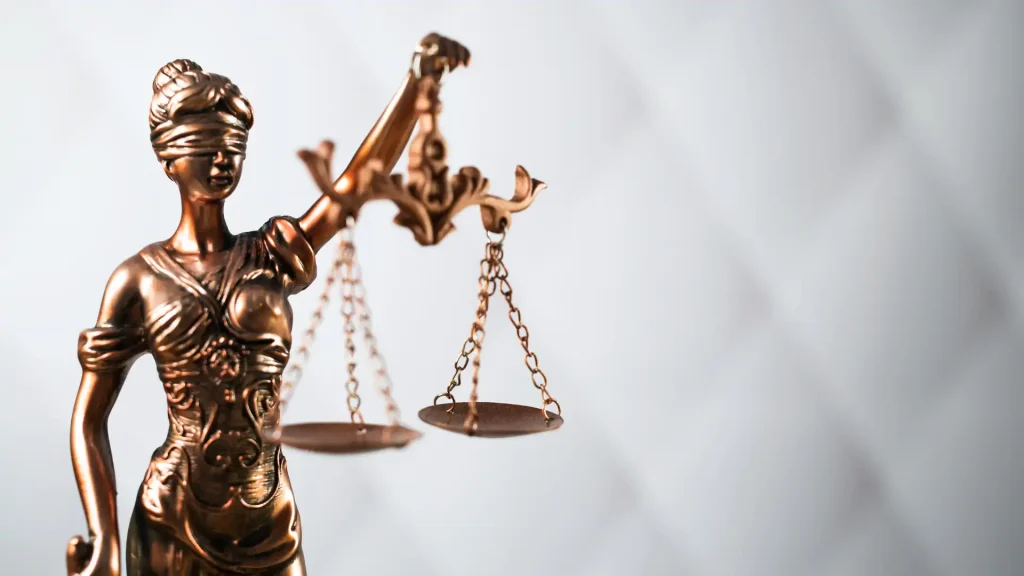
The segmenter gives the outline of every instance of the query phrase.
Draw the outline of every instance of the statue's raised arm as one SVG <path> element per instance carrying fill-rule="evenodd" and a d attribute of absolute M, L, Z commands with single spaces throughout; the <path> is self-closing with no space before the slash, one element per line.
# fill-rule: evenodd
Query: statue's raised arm
<path fill-rule="evenodd" d="M 300 224 L 315 250 L 319 250 L 339 231 L 345 226 L 348 216 L 352 215 L 352 205 L 346 198 L 357 191 L 359 174 L 370 165 L 387 172 L 393 169 L 407 144 L 420 116 L 418 105 L 424 92 L 439 85 L 443 76 L 453 70 L 469 64 L 470 52 L 459 43 L 432 32 L 423 38 L 414 52 L 410 67 L 400 87 L 341 175 L 336 178 L 318 172 L 315 176 L 329 179 L 317 182 L 324 195 L 300 218 Z M 328 171 L 333 145 L 325 141 L 318 153 L 326 156 Z"/>

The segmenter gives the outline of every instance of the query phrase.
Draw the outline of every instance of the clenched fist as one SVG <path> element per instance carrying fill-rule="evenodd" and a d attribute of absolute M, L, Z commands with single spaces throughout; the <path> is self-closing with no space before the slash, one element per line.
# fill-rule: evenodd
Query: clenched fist
<path fill-rule="evenodd" d="M 421 40 L 414 57 L 413 65 L 415 73 L 420 77 L 429 76 L 439 79 L 443 74 L 459 67 L 468 65 L 470 60 L 470 53 L 468 49 L 458 42 L 435 33 L 430 33 Z"/>

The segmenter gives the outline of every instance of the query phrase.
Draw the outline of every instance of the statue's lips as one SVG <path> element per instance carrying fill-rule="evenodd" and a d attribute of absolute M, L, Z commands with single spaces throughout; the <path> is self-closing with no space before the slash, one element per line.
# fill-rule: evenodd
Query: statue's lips
<path fill-rule="evenodd" d="M 230 186 L 233 182 L 233 177 L 229 174 L 218 174 L 210 177 L 208 181 L 213 187 L 220 188 L 225 188 Z"/>

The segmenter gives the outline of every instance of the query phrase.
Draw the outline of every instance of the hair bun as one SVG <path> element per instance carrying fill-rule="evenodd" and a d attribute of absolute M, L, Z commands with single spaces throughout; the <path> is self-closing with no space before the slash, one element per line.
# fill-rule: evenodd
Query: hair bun
<path fill-rule="evenodd" d="M 154 78 L 152 85 L 154 93 L 160 92 L 164 86 L 172 82 L 179 76 L 188 72 L 201 72 L 202 68 L 194 61 L 186 59 L 178 59 L 163 66 L 158 72 Z"/>

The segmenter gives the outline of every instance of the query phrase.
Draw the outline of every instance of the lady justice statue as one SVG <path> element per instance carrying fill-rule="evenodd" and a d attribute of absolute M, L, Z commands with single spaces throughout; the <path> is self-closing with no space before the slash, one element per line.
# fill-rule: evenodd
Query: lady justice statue
<path fill-rule="evenodd" d="M 149 118 L 152 147 L 165 173 L 178 187 L 182 209 L 179 225 L 169 238 L 146 246 L 117 266 L 106 285 L 95 326 L 81 333 L 77 350 L 83 373 L 73 412 L 70 438 L 73 464 L 88 526 L 88 537 L 72 537 L 66 552 L 70 576 L 206 576 L 235 574 L 304 576 L 300 519 L 280 444 L 268 440 L 267 431 L 279 426 L 282 373 L 290 357 L 292 317 L 287 298 L 310 286 L 317 274 L 315 256 L 352 218 L 355 204 L 341 200 L 358 194 L 359 173 L 371 165 L 385 175 L 394 167 L 423 112 L 421 102 L 425 88 L 436 90 L 443 74 L 469 63 L 469 52 L 456 42 L 433 33 L 422 40 L 403 83 L 340 177 L 302 217 L 273 217 L 257 230 L 234 235 L 225 224 L 224 203 L 236 188 L 242 174 L 248 133 L 254 122 L 252 107 L 235 84 L 189 60 L 177 60 L 162 67 L 155 76 Z M 165 443 L 156 450 L 138 494 L 127 532 L 123 567 L 116 508 L 116 488 L 106 421 L 133 362 L 146 352 L 153 356 L 166 394 L 169 429 Z"/>

